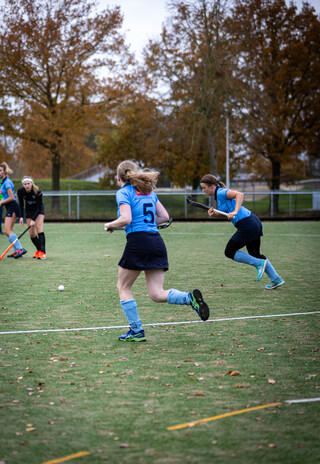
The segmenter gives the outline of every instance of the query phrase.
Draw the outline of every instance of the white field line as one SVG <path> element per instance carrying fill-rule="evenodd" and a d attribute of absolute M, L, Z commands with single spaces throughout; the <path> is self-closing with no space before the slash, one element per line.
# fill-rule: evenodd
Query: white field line
<path fill-rule="evenodd" d="M 195 235 L 199 236 L 203 235 L 216 236 L 230 236 L 230 231 L 228 232 L 177 232 L 170 230 L 166 230 L 166 233 L 163 229 L 160 234 L 167 233 L 171 235 Z M 278 234 L 264 233 L 264 237 L 272 237 L 276 236 L 289 237 L 320 237 L 320 234 Z M 77 234 L 97 235 L 106 235 L 106 232 L 89 232 L 83 231 L 81 232 L 77 232 Z"/>
<path fill-rule="evenodd" d="M 316 402 L 320 401 L 320 397 L 315 397 L 317 398 L 311 398 L 299 399 L 289 400 L 285 400 L 285 403 L 301 403 Z"/>
<path fill-rule="evenodd" d="M 82 331 L 99 330 L 104 330 L 117 329 L 128 328 L 128 325 L 120 325 L 118 326 L 87 327 L 85 328 L 73 328 L 51 329 L 26 330 L 20 331 L 12 331 L 0 332 L 0 335 L 21 334 L 38 333 L 61 332 L 73 331 L 74 332 Z M 298 316 L 319 314 L 320 311 L 313 311 L 311 312 L 288 313 L 284 314 L 263 315 L 253 316 L 247 316 L 227 318 L 220 318 L 208 320 L 205 322 L 212 322 L 231 321 L 238 320 L 259 319 L 264 318 L 285 317 Z M 159 326 L 182 325 L 203 323 L 203 321 L 198 320 L 194 321 L 165 322 L 143 324 L 144 327 L 149 326 L 154 327 Z"/>

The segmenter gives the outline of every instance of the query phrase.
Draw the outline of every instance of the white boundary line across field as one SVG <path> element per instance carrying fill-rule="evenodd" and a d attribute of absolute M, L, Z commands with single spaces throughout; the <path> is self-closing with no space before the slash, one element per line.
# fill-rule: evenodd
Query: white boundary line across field
<path fill-rule="evenodd" d="M 0 332 L 0 335 L 21 334 L 41 333 L 58 332 L 64 332 L 71 331 L 76 332 L 80 331 L 101 330 L 120 329 L 129 327 L 127 326 L 120 325 L 118 326 L 107 326 L 97 327 L 75 328 L 48 329 L 29 330 L 17 331 L 12 331 Z M 320 311 L 314 311 L 310 312 L 287 313 L 283 314 L 262 315 L 252 316 L 246 316 L 226 318 L 222 318 L 212 319 L 205 322 L 212 322 L 231 321 L 238 320 L 259 319 L 264 318 L 285 317 L 298 316 L 319 314 Z M 153 327 L 160 326 L 176 325 L 191 324 L 203 323 L 203 321 L 198 320 L 196 321 L 187 321 L 169 322 L 165 322 L 142 324 L 145 326 L 149 326 Z"/>

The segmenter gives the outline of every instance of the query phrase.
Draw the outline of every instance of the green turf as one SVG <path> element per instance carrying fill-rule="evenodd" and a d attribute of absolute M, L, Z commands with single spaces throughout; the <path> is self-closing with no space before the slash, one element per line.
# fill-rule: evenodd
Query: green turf
<path fill-rule="evenodd" d="M 275 291 L 263 290 L 268 278 L 255 282 L 255 269 L 224 258 L 224 247 L 234 230 L 230 223 L 175 223 L 161 232 L 168 249 L 170 269 L 165 276 L 165 286 L 188 290 L 199 287 L 211 309 L 210 319 L 271 315 L 275 317 L 182 324 L 177 322 L 200 321 L 190 307 L 155 304 L 148 298 L 143 277 L 139 277 L 134 289 L 141 319 L 145 325 L 147 343 L 123 343 L 116 338 L 127 329 L 89 330 L 81 331 L 77 328 L 127 326 L 116 290 L 117 264 L 125 243 L 124 232 L 104 233 L 102 224 L 45 224 L 48 261 L 32 260 L 34 248 L 28 237 L 22 239 L 28 253 L 18 260 L 4 258 L 1 262 L 1 331 L 43 330 L 39 333 L 1 335 L 0 358 L 0 462 L 19 464 L 38 464 L 86 451 L 91 454 L 71 461 L 77 463 L 157 464 L 168 463 L 260 463 L 312 464 L 318 462 L 320 402 L 289 404 L 285 400 L 320 397 L 319 370 L 319 315 L 283 316 L 288 313 L 304 313 L 319 310 L 320 222 L 265 223 L 262 249 L 287 283 Z M 240 414 L 170 432 L 167 427 L 280 401 L 280 406 Z M 0 235 L 0 250 L 7 248 L 7 239 Z M 61 328 L 75 329 L 67 332 L 49 332 Z M 56 290 L 61 283 L 66 287 L 64 293 Z M 235 370 L 241 375 L 227 375 Z"/>

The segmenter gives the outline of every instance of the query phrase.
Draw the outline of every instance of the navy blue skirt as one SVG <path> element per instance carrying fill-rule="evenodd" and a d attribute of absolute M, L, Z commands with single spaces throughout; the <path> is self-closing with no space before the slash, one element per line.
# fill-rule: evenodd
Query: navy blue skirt
<path fill-rule="evenodd" d="M 125 269 L 146 271 L 147 270 L 163 269 L 167 271 L 169 267 L 168 262 L 166 246 L 160 234 L 158 233 L 154 234 L 146 232 L 133 232 L 127 235 L 127 241 L 125 249 L 118 265 Z"/>
<path fill-rule="evenodd" d="M 237 242 L 243 244 L 243 246 L 257 239 L 263 235 L 262 224 L 260 220 L 255 214 L 251 213 L 249 217 L 242 219 L 236 223 L 237 232 L 232 236 L 232 239 Z"/>
<path fill-rule="evenodd" d="M 20 208 L 18 203 L 15 200 L 11 202 L 6 204 L 5 203 L 6 209 L 6 217 L 12 217 L 14 213 L 16 214 L 17 218 L 20 218 Z"/>

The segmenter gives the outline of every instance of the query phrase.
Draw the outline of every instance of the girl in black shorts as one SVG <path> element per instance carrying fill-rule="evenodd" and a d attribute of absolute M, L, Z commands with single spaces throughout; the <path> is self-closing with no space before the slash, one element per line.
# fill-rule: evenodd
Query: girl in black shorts
<path fill-rule="evenodd" d="M 235 261 L 251 265 L 257 269 L 257 281 L 261 280 L 264 273 L 268 275 L 270 279 L 270 283 L 264 286 L 267 290 L 276 288 L 286 283 L 275 270 L 268 259 L 260 253 L 260 239 L 263 234 L 262 229 L 262 224 L 259 218 L 242 205 L 244 197 L 243 193 L 238 191 L 227 189 L 225 185 L 212 174 L 207 174 L 201 178 L 200 184 L 203 192 L 210 196 L 214 195 L 219 210 L 228 213 L 228 218 L 233 224 L 237 228 L 237 232 L 231 237 L 225 249 L 225 256 Z M 210 208 L 208 213 L 211 217 L 215 215 L 214 209 Z M 244 247 L 247 248 L 248 254 L 240 249 Z"/>
<path fill-rule="evenodd" d="M 20 225 L 23 225 L 24 221 L 24 204 L 25 206 L 25 215 L 28 227 L 30 225 L 29 233 L 31 239 L 36 248 L 36 252 L 33 257 L 39 259 L 43 260 L 47 258 L 45 248 L 45 235 L 43 231 L 44 217 L 44 207 L 42 199 L 42 193 L 34 183 L 32 178 L 26 175 L 22 180 L 23 187 L 18 190 L 18 197 L 21 211 L 20 216 Z"/>

